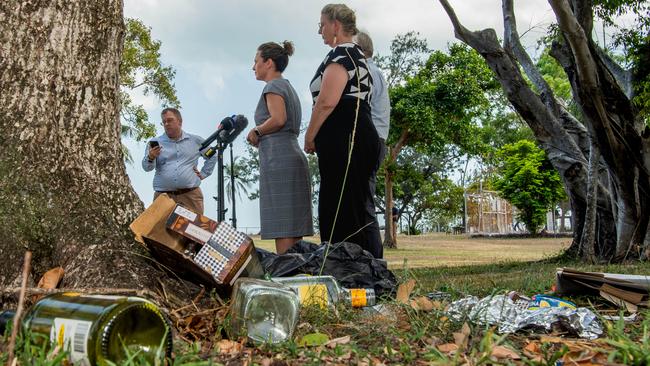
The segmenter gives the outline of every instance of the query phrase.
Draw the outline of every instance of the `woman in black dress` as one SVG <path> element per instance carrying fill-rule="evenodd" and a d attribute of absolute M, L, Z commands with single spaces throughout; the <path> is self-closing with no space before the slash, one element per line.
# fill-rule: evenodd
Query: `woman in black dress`
<path fill-rule="evenodd" d="M 314 104 L 310 121 L 305 137 L 305 152 L 318 154 L 321 179 L 318 210 L 321 240 L 334 243 L 344 241 L 356 243 L 377 258 L 382 258 L 383 252 L 376 216 L 368 211 L 369 204 L 374 207 L 373 194 L 370 190 L 368 182 L 375 169 L 380 150 L 380 141 L 371 119 L 369 101 L 372 81 L 364 54 L 352 40 L 357 31 L 355 13 L 344 4 L 328 4 L 321 11 L 319 30 L 324 42 L 332 48 L 318 69 L 310 85 Z"/>

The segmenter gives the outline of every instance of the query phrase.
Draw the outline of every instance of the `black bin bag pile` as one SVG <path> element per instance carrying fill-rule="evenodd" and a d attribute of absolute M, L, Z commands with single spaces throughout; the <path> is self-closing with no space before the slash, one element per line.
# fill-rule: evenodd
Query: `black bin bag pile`
<path fill-rule="evenodd" d="M 261 262 L 267 273 L 273 277 L 284 277 L 302 274 L 317 275 L 330 275 L 336 278 L 343 287 L 350 288 L 373 288 L 378 297 L 392 297 L 396 290 L 397 280 L 393 273 L 388 269 L 384 261 L 375 259 L 370 253 L 362 249 L 359 245 L 348 242 L 341 242 L 329 245 L 325 242 L 321 245 L 305 241 L 299 241 L 284 254 L 280 255 L 258 248 L 257 249 Z"/>

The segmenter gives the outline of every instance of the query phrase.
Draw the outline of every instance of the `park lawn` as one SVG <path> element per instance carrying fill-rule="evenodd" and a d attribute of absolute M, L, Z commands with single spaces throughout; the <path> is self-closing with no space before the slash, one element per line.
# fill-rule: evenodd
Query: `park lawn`
<path fill-rule="evenodd" d="M 447 235 L 442 233 L 413 236 L 398 235 L 398 249 L 384 249 L 384 257 L 387 261 L 390 269 L 412 268 L 488 264 L 497 262 L 524 261 L 537 260 L 557 255 L 571 244 L 571 238 L 541 238 L 537 239 L 525 238 L 502 239 L 486 238 L 471 238 L 465 235 Z M 275 251 L 274 242 L 270 240 L 262 240 L 257 236 L 252 236 L 256 246 L 267 250 Z M 308 237 L 304 240 L 317 243 L 321 242 L 319 237 Z"/>

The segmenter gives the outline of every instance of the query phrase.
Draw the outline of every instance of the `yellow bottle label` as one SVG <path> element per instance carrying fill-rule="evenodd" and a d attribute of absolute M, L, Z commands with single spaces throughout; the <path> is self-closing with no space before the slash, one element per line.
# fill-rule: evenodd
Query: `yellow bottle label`
<path fill-rule="evenodd" d="M 326 308 L 329 303 L 329 297 L 326 285 L 322 284 L 313 284 L 311 285 L 303 285 L 299 286 L 299 291 L 300 303 L 304 305 L 317 305 L 322 308 Z"/>
<path fill-rule="evenodd" d="M 366 289 L 350 289 L 350 295 L 351 303 L 352 307 L 363 307 L 367 306 L 367 300 Z"/>

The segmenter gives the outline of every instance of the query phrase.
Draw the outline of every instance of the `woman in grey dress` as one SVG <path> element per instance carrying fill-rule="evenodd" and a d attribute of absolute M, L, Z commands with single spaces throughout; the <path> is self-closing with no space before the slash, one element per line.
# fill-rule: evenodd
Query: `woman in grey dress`
<path fill-rule="evenodd" d="M 259 46 L 256 54 L 253 68 L 257 80 L 265 81 L 266 83 L 255 112 L 255 127 L 248 133 L 247 140 L 259 149 L 260 173 L 260 203 L 261 235 L 262 239 L 275 239 L 277 253 L 282 254 L 304 236 L 313 234 L 310 178 L 306 158 L 299 146 L 297 138 L 300 130 L 301 116 L 300 102 L 296 92 L 289 82 L 281 76 L 288 63 L 288 59 L 293 53 L 293 44 L 286 40 L 282 45 L 272 42 L 265 43 Z"/>

